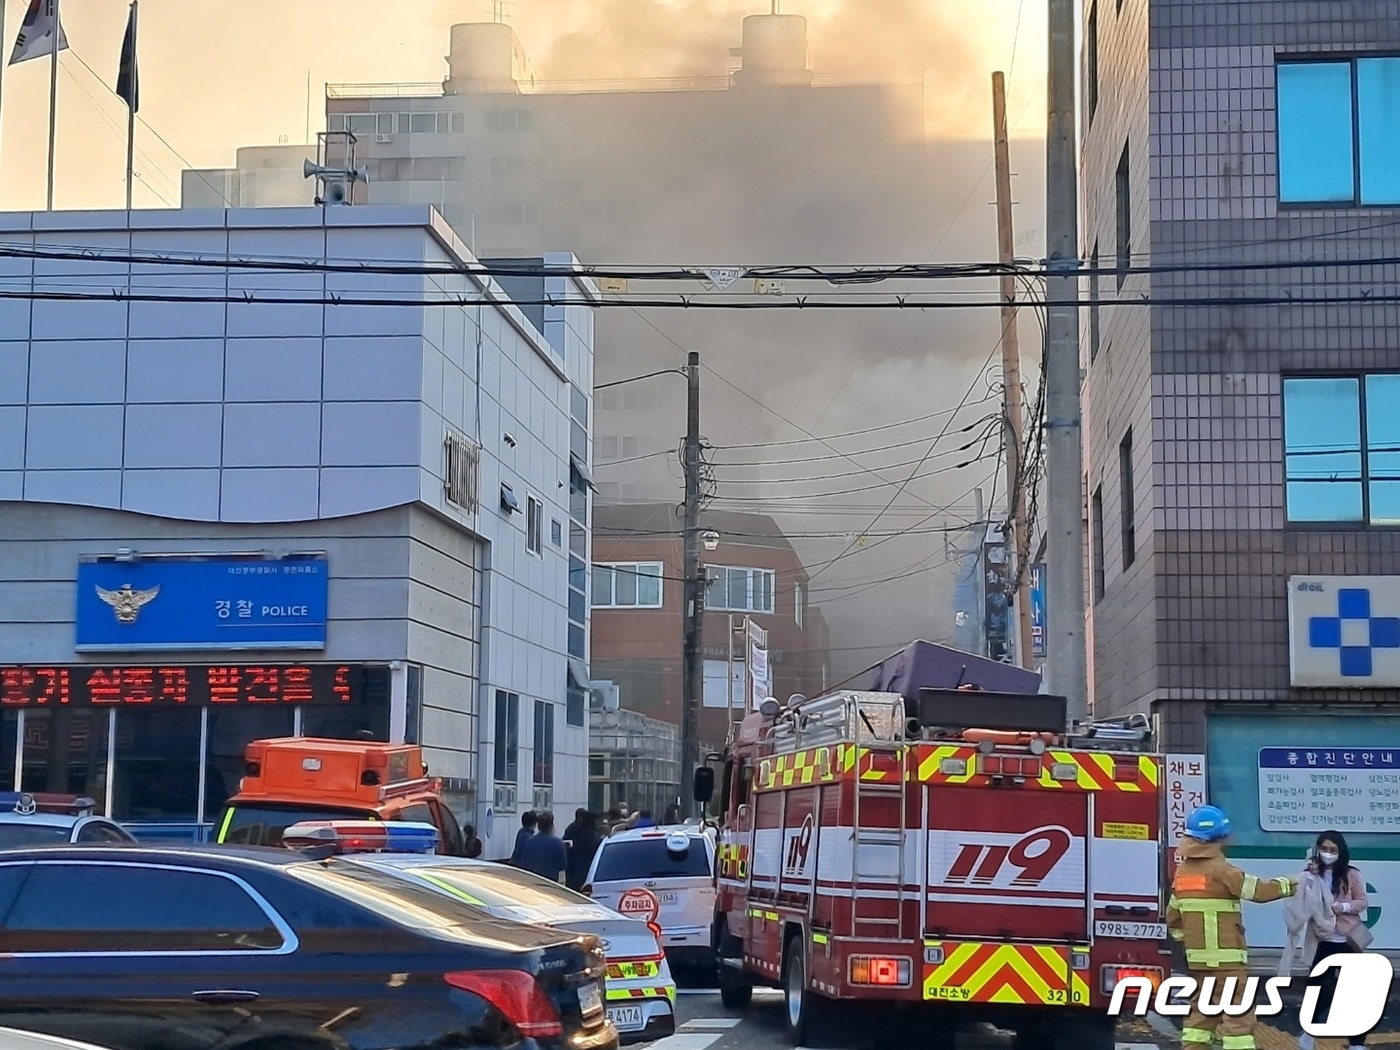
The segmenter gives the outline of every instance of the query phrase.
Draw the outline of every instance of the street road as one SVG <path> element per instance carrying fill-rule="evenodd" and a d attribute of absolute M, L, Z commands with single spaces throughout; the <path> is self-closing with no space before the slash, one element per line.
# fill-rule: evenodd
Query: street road
<path fill-rule="evenodd" d="M 782 994 L 780 990 L 756 989 L 751 1004 L 743 1011 L 727 1011 L 715 991 L 682 989 L 678 1001 L 678 1030 L 676 1035 L 647 1044 L 638 1044 L 644 1050 L 791 1050 L 784 1031 Z M 1117 1050 L 1162 1050 L 1180 1045 L 1179 1040 L 1161 1036 L 1137 1022 L 1124 1024 Z M 871 1031 L 842 1039 L 834 1050 L 882 1050 L 882 1046 L 897 1047 L 901 1050 L 918 1050 L 917 1038 L 911 1039 L 908 1033 L 891 1034 L 889 1040 L 882 1040 L 879 1032 Z M 1012 1050 L 1012 1033 L 979 1027 L 958 1037 L 958 1050 Z"/>

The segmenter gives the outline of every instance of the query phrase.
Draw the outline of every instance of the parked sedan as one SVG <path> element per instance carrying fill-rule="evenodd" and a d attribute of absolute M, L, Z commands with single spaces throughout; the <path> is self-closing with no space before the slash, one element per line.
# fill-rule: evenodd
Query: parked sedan
<path fill-rule="evenodd" d="M 96 800 L 71 795 L 19 792 L 0 792 L 0 850 L 55 844 L 86 843 L 115 843 L 136 842 L 135 837 L 113 821 L 95 814 Z"/>
<path fill-rule="evenodd" d="M 0 1028 L 0 1046 L 7 1050 L 111 1050 L 94 1044 L 82 1043 L 57 1037 L 29 1033 L 7 1028 Z"/>
<path fill-rule="evenodd" d="M 659 940 L 659 929 L 643 920 L 627 917 L 565 887 L 525 871 L 500 864 L 427 854 L 376 852 L 349 856 L 356 863 L 408 879 L 419 885 L 445 894 L 504 919 L 595 935 L 601 940 L 607 959 L 607 1013 L 625 1043 L 660 1038 L 675 1032 L 676 986 Z"/>
<path fill-rule="evenodd" d="M 619 1039 L 604 1010 L 604 954 L 596 938 L 504 922 L 405 880 L 339 857 L 315 859 L 289 850 L 219 847 L 72 846 L 0 855 L 0 1026 L 95 1043 L 113 1050 L 265 1050 L 413 1050 L 441 1046 L 535 1050 L 613 1050 Z"/>

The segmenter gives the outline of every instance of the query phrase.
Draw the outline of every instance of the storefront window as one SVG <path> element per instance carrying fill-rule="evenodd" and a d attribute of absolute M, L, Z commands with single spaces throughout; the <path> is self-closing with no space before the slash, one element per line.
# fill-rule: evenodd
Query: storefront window
<path fill-rule="evenodd" d="M 197 708 L 158 710 L 122 710 L 117 712 L 117 724 L 112 815 L 118 821 L 195 823 L 197 819 L 201 711 Z"/>
<path fill-rule="evenodd" d="M 389 741 L 389 705 L 371 703 L 363 705 L 309 706 L 304 709 L 302 725 L 302 735 L 306 736 L 339 739 L 355 739 L 367 732 L 370 739 L 385 742 Z"/>
<path fill-rule="evenodd" d="M 6 710 L 0 713 L 0 791 L 15 790 L 14 777 L 14 768 L 17 742 L 18 712 Z"/>
<path fill-rule="evenodd" d="M 208 721 L 208 745 L 206 757 L 205 821 L 213 820 L 229 797 L 237 791 L 240 779 L 244 774 L 246 745 L 253 740 L 292 736 L 294 731 L 294 711 L 285 707 L 243 708 L 210 709 Z"/>
<path fill-rule="evenodd" d="M 22 790 L 59 793 L 90 797 L 97 802 L 99 812 L 105 807 L 109 720 L 110 712 L 103 710 L 68 709 L 27 710 L 24 725 Z"/>

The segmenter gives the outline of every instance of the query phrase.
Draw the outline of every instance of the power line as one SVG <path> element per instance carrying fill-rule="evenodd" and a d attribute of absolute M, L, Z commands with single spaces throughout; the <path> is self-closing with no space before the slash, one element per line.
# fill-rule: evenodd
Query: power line
<path fill-rule="evenodd" d="M 834 460 L 874 454 L 922 444 L 928 440 L 925 435 L 905 441 L 893 443 L 868 449 L 853 450 L 848 454 L 821 456 L 801 457 L 783 461 L 783 465 L 803 463 L 828 462 Z M 752 460 L 732 462 L 717 462 L 715 466 L 736 468 L 775 465 L 773 460 Z M 987 415 L 962 428 L 954 433 L 969 433 L 996 416 Z M 880 469 L 891 469 L 909 465 L 908 463 L 884 464 Z"/>
<path fill-rule="evenodd" d="M 960 409 L 951 409 L 873 427 L 826 435 L 822 438 L 812 437 L 782 441 L 762 442 L 712 446 L 718 451 L 762 448 L 787 445 L 807 444 L 816 441 L 833 440 L 884 431 L 957 414 Z M 994 393 L 967 403 L 964 407 L 972 407 L 994 399 Z"/>

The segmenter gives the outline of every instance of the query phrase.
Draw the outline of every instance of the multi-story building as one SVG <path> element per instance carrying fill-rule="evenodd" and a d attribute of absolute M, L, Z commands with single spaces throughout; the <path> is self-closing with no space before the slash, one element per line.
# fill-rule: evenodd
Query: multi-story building
<path fill-rule="evenodd" d="M 1341 0 L 1325 4 L 1271 0 L 1085 0 L 1082 135 L 1083 254 L 1092 268 L 1082 326 L 1095 707 L 1100 715 L 1152 711 L 1167 750 L 1207 755 L 1205 793 L 1232 810 L 1239 856 L 1294 857 L 1324 828 L 1344 830 L 1372 883 L 1400 893 L 1400 866 L 1389 851 L 1398 818 L 1393 786 L 1400 751 L 1400 479 L 1395 450 L 1400 447 L 1400 308 L 1386 298 L 1400 251 L 1400 183 L 1390 159 L 1399 136 L 1400 4 Z M 1381 920 L 1377 945 L 1400 948 L 1400 924 Z"/>
<path fill-rule="evenodd" d="M 745 637 L 736 634 L 730 647 L 731 627 L 742 629 L 745 616 L 767 632 L 767 660 L 773 695 L 785 700 L 795 692 L 813 696 L 830 684 L 827 628 L 820 609 L 809 601 L 809 576 L 795 550 L 770 516 L 704 510 L 699 527 L 709 536 L 700 560 L 708 582 L 702 635 L 703 695 L 698 727 L 700 741 L 719 748 L 725 742 L 731 708 L 741 713 L 745 702 Z M 595 679 L 615 685 L 620 706 L 676 725 L 681 722 L 682 698 L 684 549 L 681 524 L 673 504 L 596 507 L 592 577 L 592 637 L 591 670 Z"/>
<path fill-rule="evenodd" d="M 589 305 L 563 306 L 532 322 L 496 282 L 466 272 L 476 261 L 443 219 L 428 207 L 10 214 L 1 217 L 7 299 L 0 315 L 0 660 L 0 787 L 81 792 L 113 817 L 203 833 L 241 776 L 243 745 L 257 737 L 304 734 L 422 742 L 461 819 L 488 831 L 488 856 L 508 854 L 515 810 L 550 803 L 566 812 L 586 801 L 587 464 L 592 352 Z M 535 258 L 541 289 L 591 302 L 591 283 L 548 273 L 576 262 L 568 253 Z M 326 270 L 367 259 L 385 268 L 441 267 L 442 275 Z M 407 299 L 404 305 L 355 305 L 355 296 Z"/>
<path fill-rule="evenodd" d="M 181 206 L 185 208 L 208 209 L 247 207 L 288 207 L 312 205 L 315 183 L 306 180 L 304 163 L 318 159 L 315 145 L 275 145 L 237 148 L 234 168 L 190 169 L 181 172 Z"/>
<path fill-rule="evenodd" d="M 935 80 L 881 83 L 813 71 L 803 17 L 761 14 L 734 26 L 739 68 L 727 73 L 722 49 L 709 77 L 566 82 L 537 79 L 510 25 L 484 22 L 451 26 L 446 78 L 429 84 L 332 84 L 326 100 L 327 130 L 355 133 L 356 158 L 370 178 L 354 192 L 370 203 L 433 203 L 483 258 L 508 258 L 566 246 L 588 265 L 837 265 L 986 257 L 996 244 L 990 209 L 957 208 L 938 187 L 963 184 L 993 162 L 990 143 L 930 137 L 929 126 L 943 107 Z M 684 362 L 685 349 L 703 350 L 706 434 L 717 444 L 761 446 L 715 454 L 720 507 L 773 514 L 795 538 L 814 531 L 806 511 L 819 502 L 828 533 L 865 529 L 908 470 L 863 472 L 873 464 L 916 460 L 942 425 L 937 421 L 852 441 L 792 447 L 804 437 L 784 416 L 824 436 L 928 414 L 946 405 L 935 398 L 900 400 L 889 392 L 927 389 L 932 375 L 969 382 L 998 333 L 977 314 L 929 325 L 924 315 L 745 313 L 614 308 L 598 313 L 599 381 L 604 384 Z M 636 384 L 597 391 L 597 500 L 634 503 L 672 499 L 677 483 L 664 453 L 681 439 L 684 394 L 659 384 Z M 930 598 L 950 569 L 923 565 L 915 581 L 895 582 L 925 555 L 916 536 L 864 549 L 833 568 L 821 585 L 886 579 L 832 610 L 833 623 L 849 640 L 842 660 L 863 660 L 910 640 L 890 632 L 914 623 L 918 634 L 942 633 L 946 604 Z M 975 474 L 933 471 L 904 487 L 902 502 L 882 518 L 883 528 L 960 515 Z M 793 540 L 811 562 L 839 553 L 839 543 L 806 536 Z M 817 420 L 815 413 L 854 364 L 853 347 L 865 366 L 841 387 L 840 404 Z M 1044 150 L 1021 151 L 1014 142 L 1018 173 L 1033 184 Z M 695 283 L 632 281 L 630 293 L 697 291 Z M 833 456 L 833 448 L 863 451 L 898 443 L 884 458 Z M 953 431 L 984 410 L 969 408 Z"/>

